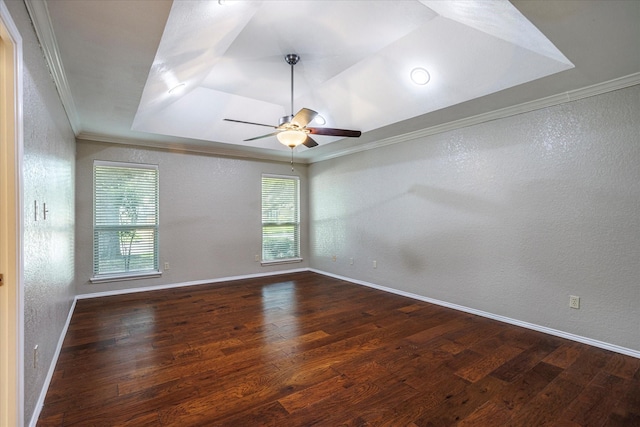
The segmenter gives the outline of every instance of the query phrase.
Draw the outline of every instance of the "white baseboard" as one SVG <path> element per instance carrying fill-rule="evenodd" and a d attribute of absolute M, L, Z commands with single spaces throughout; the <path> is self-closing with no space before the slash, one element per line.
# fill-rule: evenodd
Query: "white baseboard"
<path fill-rule="evenodd" d="M 92 293 L 80 294 L 76 296 L 76 299 L 87 299 L 108 296 L 121 295 L 125 294 L 143 292 L 167 289 L 216 283 L 239 280 L 272 276 L 300 272 L 309 271 L 308 267 L 296 269 L 286 270 L 264 273 L 258 273 L 246 275 L 231 276 L 220 278 L 185 282 L 152 286 L 100 292 Z"/>
<path fill-rule="evenodd" d="M 64 326 L 60 336 L 49 368 L 41 391 L 33 412 L 32 417 L 29 423 L 29 427 L 36 427 L 37 422 L 43 407 L 46 395 L 53 376 L 66 334 L 68 330 L 75 307 L 77 299 L 75 297 L 71 306 Z"/>
<path fill-rule="evenodd" d="M 310 271 L 338 279 L 388 292 L 402 296 L 445 307 L 472 314 L 540 332 L 578 342 L 611 351 L 640 359 L 640 351 L 627 348 L 613 344 L 589 338 L 527 322 L 471 308 L 411 293 L 396 289 L 378 285 L 371 283 L 314 269 L 308 269 Z"/>

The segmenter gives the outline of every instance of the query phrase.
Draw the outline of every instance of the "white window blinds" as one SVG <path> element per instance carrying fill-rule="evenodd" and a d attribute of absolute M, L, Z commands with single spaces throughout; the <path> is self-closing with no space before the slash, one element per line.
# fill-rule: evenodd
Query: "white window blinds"
<path fill-rule="evenodd" d="M 158 218 L 159 202 L 158 167 L 154 165 L 143 165 L 95 161 L 94 166 L 94 224 L 93 271 L 94 277 L 109 275 L 124 275 L 159 271 L 158 256 Z"/>
<path fill-rule="evenodd" d="M 262 175 L 262 261 L 271 261 L 295 259 L 300 258 L 299 189 L 299 178 L 291 176 Z"/>

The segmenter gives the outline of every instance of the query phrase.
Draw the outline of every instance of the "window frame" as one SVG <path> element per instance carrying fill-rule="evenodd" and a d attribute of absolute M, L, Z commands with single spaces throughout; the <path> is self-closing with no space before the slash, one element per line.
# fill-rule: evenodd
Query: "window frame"
<path fill-rule="evenodd" d="M 93 231 L 92 252 L 92 275 L 90 282 L 95 283 L 130 280 L 136 279 L 157 277 L 161 277 L 159 249 L 160 245 L 159 219 L 160 203 L 159 198 L 160 188 L 159 165 L 136 163 L 98 160 L 94 160 L 92 172 L 93 176 L 93 204 L 92 227 Z M 155 218 L 155 224 L 135 224 L 129 227 L 126 227 L 121 224 L 101 225 L 97 225 L 97 171 L 99 167 L 109 167 L 129 169 L 146 170 L 155 170 L 155 211 L 153 215 Z M 152 246 L 153 264 L 152 268 L 143 270 L 124 270 L 115 272 L 99 272 L 99 250 L 96 239 L 99 232 L 111 230 L 114 231 L 122 231 L 123 228 L 132 228 L 149 231 L 150 230 L 153 234 Z"/>
<path fill-rule="evenodd" d="M 261 265 L 265 266 L 270 265 L 292 263 L 302 262 L 301 249 L 301 226 L 300 177 L 295 175 L 287 175 L 264 173 L 261 176 Z M 293 222 L 264 222 L 264 199 L 265 193 L 264 182 L 265 178 L 289 180 L 295 182 L 295 218 Z M 284 226 L 293 226 L 296 243 L 295 252 L 294 256 L 283 258 L 265 258 L 265 227 L 282 227 Z"/>

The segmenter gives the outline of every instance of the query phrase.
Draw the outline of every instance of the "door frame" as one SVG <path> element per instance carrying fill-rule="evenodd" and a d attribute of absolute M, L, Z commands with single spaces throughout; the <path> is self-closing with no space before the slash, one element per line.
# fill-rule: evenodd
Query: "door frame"
<path fill-rule="evenodd" d="M 4 1 L 0 0 L 0 252 L 0 271 L 3 275 L 3 283 L 0 287 L 0 379 L 0 426 L 24 426 L 24 327 L 23 266 L 22 243 L 23 236 L 22 217 L 22 193 L 23 125 L 22 98 L 23 90 L 22 82 L 23 74 L 22 39 Z"/>

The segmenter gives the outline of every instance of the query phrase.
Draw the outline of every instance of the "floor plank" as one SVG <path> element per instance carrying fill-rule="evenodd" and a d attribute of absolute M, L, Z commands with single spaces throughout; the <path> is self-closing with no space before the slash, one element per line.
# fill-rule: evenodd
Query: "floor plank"
<path fill-rule="evenodd" d="M 634 358 L 354 284 L 310 272 L 82 300 L 77 303 L 37 426 L 336 426 L 449 426 L 526 426 L 549 425 L 584 426 L 640 425 L 640 359 Z"/>

